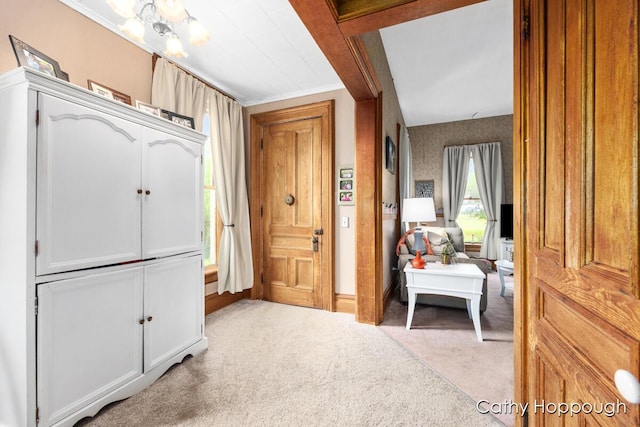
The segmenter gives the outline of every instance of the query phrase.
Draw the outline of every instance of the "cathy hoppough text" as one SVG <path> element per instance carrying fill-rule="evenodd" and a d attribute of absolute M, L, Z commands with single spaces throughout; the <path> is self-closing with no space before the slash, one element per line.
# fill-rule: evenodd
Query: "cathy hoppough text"
<path fill-rule="evenodd" d="M 477 411 L 483 414 L 511 414 L 523 416 L 525 413 L 542 414 L 556 414 L 559 416 L 567 415 L 572 416 L 579 414 L 602 414 L 608 417 L 612 417 L 620 413 L 627 414 L 627 408 L 625 403 L 619 401 L 615 402 L 584 403 L 574 402 L 560 402 L 534 401 L 533 404 L 527 403 L 514 402 L 513 400 L 508 399 L 503 402 L 490 402 L 486 400 L 481 400 L 477 402 L 476 407 Z"/>

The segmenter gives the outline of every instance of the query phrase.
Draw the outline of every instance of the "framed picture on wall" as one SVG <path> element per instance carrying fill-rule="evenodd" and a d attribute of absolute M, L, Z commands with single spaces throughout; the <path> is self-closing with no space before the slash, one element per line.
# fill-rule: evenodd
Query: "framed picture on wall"
<path fill-rule="evenodd" d="M 394 142 L 388 135 L 386 138 L 386 168 L 391 174 L 395 174 L 396 154 L 396 148 Z"/>
<path fill-rule="evenodd" d="M 338 205 L 354 205 L 355 201 L 354 194 L 354 169 L 352 165 L 346 166 L 341 166 L 338 171 L 337 189 L 338 195 Z"/>
<path fill-rule="evenodd" d="M 431 198 L 435 199 L 434 180 L 415 180 L 415 197 L 420 197 Z"/>

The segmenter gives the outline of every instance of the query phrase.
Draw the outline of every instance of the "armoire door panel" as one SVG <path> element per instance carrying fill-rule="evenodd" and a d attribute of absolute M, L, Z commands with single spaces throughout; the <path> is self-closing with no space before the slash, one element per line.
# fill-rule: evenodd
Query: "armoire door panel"
<path fill-rule="evenodd" d="M 147 372 L 162 363 L 168 358 L 195 343 L 202 337 L 203 332 L 202 327 L 203 305 L 202 298 L 203 280 L 201 260 L 200 256 L 186 258 L 165 262 L 145 267 L 144 309 L 145 329 L 144 354 L 144 371 Z"/>
<path fill-rule="evenodd" d="M 143 326 L 139 323 L 143 300 L 143 272 L 141 267 L 117 272 L 105 273 L 38 285 L 39 310 L 38 317 L 38 400 L 41 420 L 46 425 L 53 424 L 130 381 L 142 374 L 142 350 Z"/>
<path fill-rule="evenodd" d="M 74 103 L 41 93 L 39 99 L 40 123 L 38 128 L 37 223 L 37 237 L 39 244 L 39 254 L 37 258 L 37 274 L 39 275 L 111 264 L 140 259 L 140 195 L 136 193 L 141 181 L 140 164 L 140 147 L 141 126 Z"/>
<path fill-rule="evenodd" d="M 143 217 L 143 236 L 142 247 L 143 259 L 201 250 L 202 232 L 202 214 L 201 210 L 202 188 L 202 145 L 154 130 L 145 128 L 143 136 L 143 159 L 142 163 L 143 177 L 142 213 Z"/>

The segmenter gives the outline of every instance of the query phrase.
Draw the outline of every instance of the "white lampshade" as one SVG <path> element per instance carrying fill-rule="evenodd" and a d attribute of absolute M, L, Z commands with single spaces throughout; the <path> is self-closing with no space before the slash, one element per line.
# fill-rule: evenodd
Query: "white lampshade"
<path fill-rule="evenodd" d="M 131 38 L 141 44 L 145 44 L 143 37 L 145 31 L 144 22 L 136 16 L 128 19 L 127 20 L 124 25 L 119 25 L 118 28 Z"/>
<path fill-rule="evenodd" d="M 431 222 L 436 221 L 436 216 L 433 198 L 409 198 L 403 200 L 402 211 L 402 222 Z"/>
<path fill-rule="evenodd" d="M 170 35 L 167 39 L 167 47 L 164 52 L 166 55 L 178 58 L 183 58 L 188 56 L 186 52 L 183 49 L 182 43 L 179 38 L 175 35 Z"/>
<path fill-rule="evenodd" d="M 204 44 L 209 41 L 211 34 L 198 20 L 194 19 L 190 19 L 188 26 L 189 26 L 190 42 L 192 45 L 197 46 Z"/>
<path fill-rule="evenodd" d="M 185 9 L 183 0 L 156 0 L 155 3 L 159 14 L 169 21 L 174 22 L 178 22 L 182 21 L 188 17 L 187 13 Z"/>
<path fill-rule="evenodd" d="M 134 8 L 135 0 L 107 0 L 107 4 L 111 7 L 114 12 L 121 16 L 125 18 L 133 18 L 136 14 Z"/>

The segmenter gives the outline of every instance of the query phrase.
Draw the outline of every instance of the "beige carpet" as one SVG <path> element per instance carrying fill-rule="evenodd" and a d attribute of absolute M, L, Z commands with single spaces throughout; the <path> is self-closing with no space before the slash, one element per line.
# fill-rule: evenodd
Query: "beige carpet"
<path fill-rule="evenodd" d="M 404 347 L 413 353 L 475 401 L 485 400 L 493 403 L 504 402 L 513 398 L 513 289 L 507 289 L 503 298 L 499 295 L 500 285 L 497 273 L 489 273 L 488 278 L 488 303 L 487 310 L 481 317 L 481 325 L 484 342 L 479 342 L 476 337 L 472 322 L 468 317 L 466 310 L 416 305 L 411 331 L 406 330 L 407 305 L 400 302 L 398 297 L 394 298 L 385 312 L 385 318 L 380 328 Z M 508 426 L 514 425 L 513 415 L 497 415 L 498 419 Z M 508 277 L 506 282 L 512 282 L 514 278 Z"/>
<path fill-rule="evenodd" d="M 95 426 L 415 426 L 501 426 L 493 416 L 478 414 L 474 401 L 431 370 L 427 365 L 376 327 L 356 323 L 352 315 L 341 314 L 258 301 L 243 300 L 207 316 L 206 329 L 210 347 L 208 351 L 175 367 L 146 390 L 126 400 L 109 406 L 94 418 L 81 421 L 80 425 Z"/>

